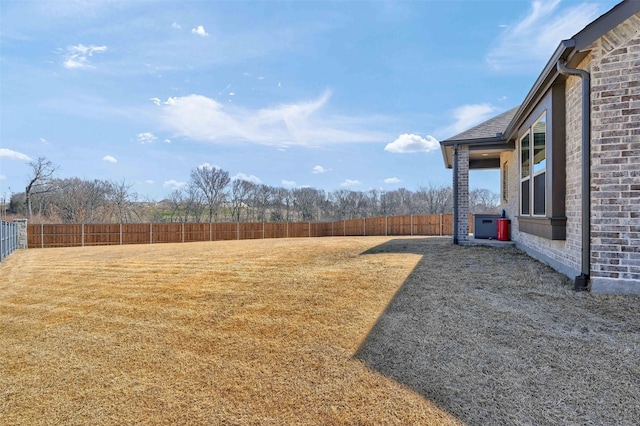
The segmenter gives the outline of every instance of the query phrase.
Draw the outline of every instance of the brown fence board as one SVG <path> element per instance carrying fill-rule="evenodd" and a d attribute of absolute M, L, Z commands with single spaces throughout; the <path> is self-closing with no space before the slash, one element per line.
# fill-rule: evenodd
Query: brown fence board
<path fill-rule="evenodd" d="M 345 236 L 364 236 L 365 230 L 364 225 L 365 227 L 365 219 L 352 219 L 345 221 Z"/>
<path fill-rule="evenodd" d="M 211 241 L 212 229 L 212 224 L 208 223 L 184 223 L 184 242 Z"/>
<path fill-rule="evenodd" d="M 235 240 L 242 239 L 242 235 L 243 233 L 241 224 L 233 223 L 213 223 L 212 226 L 212 241 L 227 240 Z"/>
<path fill-rule="evenodd" d="M 42 247 L 42 241 L 41 224 L 27 224 L 27 248 L 38 248 Z"/>
<path fill-rule="evenodd" d="M 387 235 L 387 217 L 377 217 L 375 218 L 369 218 L 365 219 L 366 225 L 366 236 L 382 236 Z"/>
<path fill-rule="evenodd" d="M 434 215 L 414 215 L 412 221 L 413 225 L 412 234 L 415 235 L 441 235 L 441 219 L 440 215 Z"/>
<path fill-rule="evenodd" d="M 251 239 L 339 236 L 430 235 L 452 235 L 453 227 L 453 218 L 451 214 L 435 214 L 433 215 L 408 215 L 345 220 L 329 222 L 264 223 L 260 222 L 246 223 L 184 223 L 132 224 L 28 224 L 28 248 L 131 244 L 138 244 Z M 469 231 L 473 233 L 473 215 L 469 215 Z"/>
<path fill-rule="evenodd" d="M 152 224 L 152 239 L 153 243 L 168 243 L 183 242 L 183 225 L 180 223 L 166 223 L 162 224 Z"/>
<path fill-rule="evenodd" d="M 289 238 L 308 237 L 310 236 L 310 224 L 307 222 L 303 222 L 299 223 L 289 223 L 288 234 Z"/>
<path fill-rule="evenodd" d="M 388 235 L 392 235 L 403 236 L 412 235 L 411 224 L 412 220 L 410 215 L 403 216 L 398 216 L 388 217 Z"/>
<path fill-rule="evenodd" d="M 84 245 L 117 245 L 121 244 L 121 224 L 84 224 Z"/>
<path fill-rule="evenodd" d="M 65 247 L 82 246 L 82 225 L 72 224 L 45 224 L 41 226 L 41 231 L 44 236 L 44 240 L 41 245 L 46 248 L 49 247 Z"/>
<path fill-rule="evenodd" d="M 151 224 L 122 224 L 122 244 L 148 244 L 151 242 L 152 234 Z"/>

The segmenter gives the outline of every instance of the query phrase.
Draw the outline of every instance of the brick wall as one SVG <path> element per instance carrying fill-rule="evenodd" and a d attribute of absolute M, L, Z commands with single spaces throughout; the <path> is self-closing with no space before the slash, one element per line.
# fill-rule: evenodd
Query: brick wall
<path fill-rule="evenodd" d="M 592 205 L 592 263 L 591 267 L 592 291 L 597 292 L 631 293 L 640 294 L 640 31 L 640 14 L 636 14 L 619 26 L 599 39 L 593 47 L 592 84 L 592 175 L 591 201 Z"/>
<path fill-rule="evenodd" d="M 453 225 L 457 228 L 457 236 L 459 242 L 465 242 L 469 240 L 469 213 L 470 209 L 469 204 L 469 147 L 466 145 L 460 145 L 458 148 L 458 179 L 457 183 L 458 223 Z"/>
<path fill-rule="evenodd" d="M 600 39 L 591 48 L 591 53 L 577 66 L 590 72 L 592 81 L 591 202 L 591 291 L 598 293 L 623 293 L 640 294 L 640 31 L 640 14 L 636 14 Z M 582 156 L 581 115 L 581 80 L 577 77 L 569 77 L 565 84 L 566 108 L 566 241 L 552 241 L 519 231 L 517 215 L 519 211 L 519 160 L 517 151 L 501 154 L 501 164 L 508 163 L 508 198 L 501 206 L 512 221 L 512 238 L 520 248 L 571 277 L 579 274 L 581 267 L 582 192 L 581 185 Z"/>

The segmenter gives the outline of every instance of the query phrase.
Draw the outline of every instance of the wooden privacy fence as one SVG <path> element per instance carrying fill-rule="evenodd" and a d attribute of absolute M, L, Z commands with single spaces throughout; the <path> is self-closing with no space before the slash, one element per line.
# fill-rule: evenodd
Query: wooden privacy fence
<path fill-rule="evenodd" d="M 247 223 L 157 223 L 135 224 L 29 224 L 27 229 L 28 247 L 33 248 L 135 244 L 145 244 L 208 241 L 307 237 L 344 236 L 435 236 L 452 235 L 453 219 L 451 214 L 436 214 L 432 215 L 411 215 L 345 220 L 330 222 L 270 223 L 257 222 Z M 470 230 L 473 221 L 470 215 Z"/>

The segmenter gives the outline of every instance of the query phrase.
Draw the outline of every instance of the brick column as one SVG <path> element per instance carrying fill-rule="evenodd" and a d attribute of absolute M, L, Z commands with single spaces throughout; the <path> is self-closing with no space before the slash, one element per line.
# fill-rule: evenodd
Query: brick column
<path fill-rule="evenodd" d="M 24 249 L 28 248 L 27 231 L 27 219 L 17 219 L 13 220 L 17 227 L 17 233 L 18 237 L 17 248 L 20 249 Z"/>
<path fill-rule="evenodd" d="M 469 149 L 468 145 L 459 145 L 457 149 L 457 177 L 456 181 L 457 195 L 457 221 L 454 225 L 457 231 L 458 243 L 463 244 L 469 240 Z"/>

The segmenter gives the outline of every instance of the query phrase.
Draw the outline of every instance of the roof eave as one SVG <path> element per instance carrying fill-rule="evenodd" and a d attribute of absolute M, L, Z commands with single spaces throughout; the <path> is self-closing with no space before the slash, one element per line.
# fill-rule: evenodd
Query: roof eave
<path fill-rule="evenodd" d="M 521 121 L 525 118 L 541 96 L 546 92 L 548 88 L 555 80 L 559 74 L 556 68 L 557 61 L 561 59 L 566 59 L 575 47 L 575 39 L 563 40 L 556 49 L 527 95 L 511 121 L 508 125 L 504 133 L 506 140 L 513 139 Z"/>

